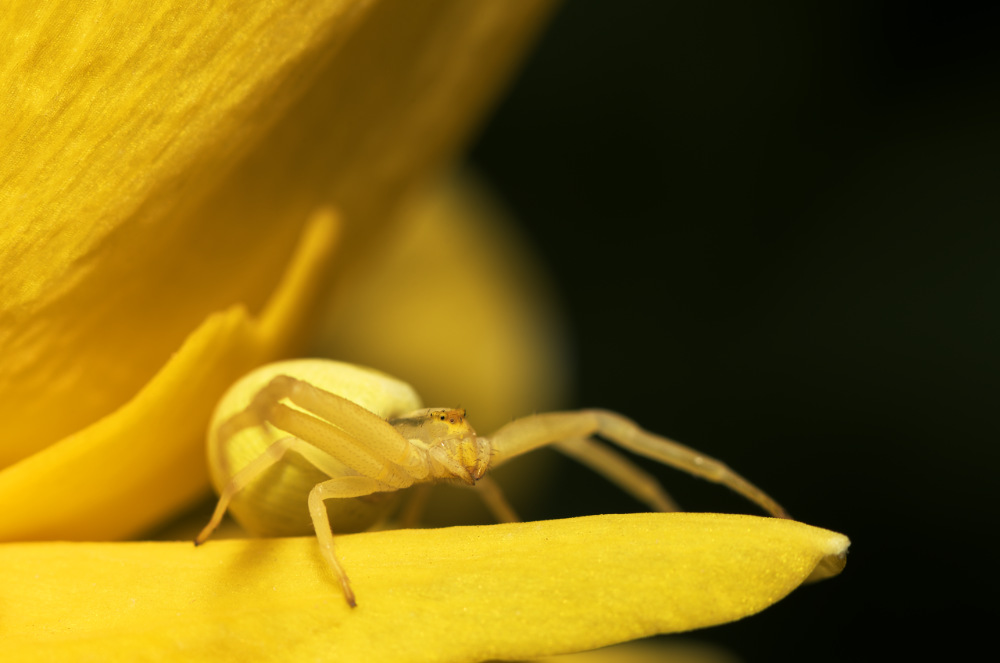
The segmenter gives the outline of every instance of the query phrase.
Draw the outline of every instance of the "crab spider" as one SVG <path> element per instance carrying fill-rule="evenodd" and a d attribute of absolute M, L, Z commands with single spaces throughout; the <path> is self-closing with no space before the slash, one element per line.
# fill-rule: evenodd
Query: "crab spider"
<path fill-rule="evenodd" d="M 260 536 L 289 536 L 316 533 L 324 559 L 339 580 L 349 605 L 357 605 L 347 575 L 336 557 L 333 532 L 363 531 L 385 517 L 393 508 L 398 491 L 417 484 L 448 482 L 477 486 L 489 509 L 503 522 L 517 519 L 496 486 L 485 473 L 510 458 L 550 444 L 601 474 L 655 510 L 675 510 L 674 504 L 653 478 L 616 451 L 590 438 L 596 434 L 630 451 L 732 488 L 776 517 L 788 518 L 786 511 L 769 496 L 722 463 L 685 446 L 645 431 L 623 416 L 600 410 L 539 414 L 511 421 L 487 438 L 477 434 L 465 418 L 465 410 L 449 408 L 423 408 L 418 395 L 408 384 L 374 370 L 334 361 L 313 359 L 280 362 L 259 368 L 236 383 L 219 402 L 209 432 L 208 456 L 212 481 L 220 497 L 210 521 L 195 539 L 196 546 L 206 541 L 228 509 L 245 530 Z"/>

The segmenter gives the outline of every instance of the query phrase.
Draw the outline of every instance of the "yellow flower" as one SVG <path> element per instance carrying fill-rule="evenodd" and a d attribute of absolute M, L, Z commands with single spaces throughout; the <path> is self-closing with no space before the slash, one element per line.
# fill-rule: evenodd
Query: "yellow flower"
<path fill-rule="evenodd" d="M 837 572 L 848 542 L 839 535 L 792 522 L 759 518 L 672 514 L 601 517 L 546 523 L 351 535 L 337 541 L 363 605 L 351 612 L 333 586 L 311 539 L 217 541 L 197 550 L 188 542 L 109 542 L 143 534 L 205 493 L 204 429 L 213 405 L 227 384 L 263 361 L 301 353 L 328 283 L 352 285 L 393 222 L 425 208 L 405 205 L 452 157 L 549 10 L 548 0 L 472 3 L 465 0 L 312 0 L 305 2 L 148 3 L 140 7 L 120 0 L 39 4 L 12 0 L 0 16 L 0 146 L 0 426 L 0 541 L 0 568 L 0 659 L 78 658 L 295 659 L 308 656 L 340 660 L 460 660 L 541 656 L 733 620 L 763 609 L 812 575 Z M 483 281 L 479 291 L 494 307 L 502 298 Z"/>

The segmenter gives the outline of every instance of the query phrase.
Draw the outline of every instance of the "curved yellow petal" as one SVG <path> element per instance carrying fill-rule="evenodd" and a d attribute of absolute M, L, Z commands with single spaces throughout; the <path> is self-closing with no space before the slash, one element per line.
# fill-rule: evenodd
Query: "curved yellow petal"
<path fill-rule="evenodd" d="M 535 657 L 588 649 L 659 633 L 684 631 L 740 619 L 764 609 L 796 588 L 827 558 L 843 558 L 850 542 L 842 535 L 792 521 L 711 514 L 636 514 L 493 526 L 380 532 L 338 537 L 338 555 L 350 575 L 360 605 L 350 610 L 311 538 L 213 541 L 196 550 L 190 543 L 0 544 L 0 566 L 7 571 L 0 592 L 0 656 L 5 660 L 76 660 L 83 654 L 103 660 L 135 660 L 156 651 L 156 657 L 192 660 L 261 660 L 470 661 Z"/>
<path fill-rule="evenodd" d="M 336 238 L 336 221 L 328 211 L 314 216 L 285 275 L 259 319 L 250 318 L 245 308 L 238 305 L 209 316 L 147 385 L 131 401 L 97 423 L 0 472 L 0 541 L 32 539 L 94 540 L 122 538 L 137 535 L 203 494 L 208 484 L 205 456 L 205 430 L 212 411 L 225 389 L 256 365 L 286 355 L 318 298 Z"/>
<path fill-rule="evenodd" d="M 334 204 L 347 220 L 344 255 L 359 261 L 361 248 L 409 191 L 455 153 L 547 12 L 549 0 L 470 3 L 463 0 L 319 0 L 303 2 L 146 3 L 140 8 L 124 0 L 79 3 L 10 1 L 0 15 L 0 90 L 0 270 L 5 275 L 0 285 L 0 467 L 11 464 L 104 417 L 131 399 L 208 315 L 237 303 L 258 314 L 293 250 L 305 217 L 320 205 Z"/>

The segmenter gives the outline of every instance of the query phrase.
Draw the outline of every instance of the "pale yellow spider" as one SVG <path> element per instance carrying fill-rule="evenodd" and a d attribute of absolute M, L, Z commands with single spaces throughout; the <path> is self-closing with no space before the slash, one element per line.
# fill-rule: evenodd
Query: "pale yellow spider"
<path fill-rule="evenodd" d="M 315 531 L 324 558 L 338 578 L 349 605 L 357 605 L 349 580 L 335 553 L 333 532 L 364 531 L 390 513 L 395 492 L 417 484 L 451 482 L 476 486 L 491 511 L 502 521 L 517 520 L 495 484 L 485 476 L 486 471 L 513 457 L 550 444 L 588 466 L 657 511 L 676 510 L 656 480 L 620 454 L 589 437 L 596 434 L 628 450 L 726 486 L 754 502 L 775 517 L 787 518 L 787 513 L 773 499 L 720 462 L 670 440 L 645 431 L 619 414 L 598 410 L 539 414 L 511 421 L 488 438 L 478 435 L 465 419 L 465 410 L 446 408 L 422 409 L 419 397 L 410 385 L 378 371 L 335 361 L 310 359 L 287 361 L 261 367 L 237 382 L 220 401 L 210 426 L 208 452 L 212 480 L 221 497 L 211 519 L 195 540 L 196 545 L 205 542 L 227 511 L 250 533 L 262 536 L 300 536 Z"/>

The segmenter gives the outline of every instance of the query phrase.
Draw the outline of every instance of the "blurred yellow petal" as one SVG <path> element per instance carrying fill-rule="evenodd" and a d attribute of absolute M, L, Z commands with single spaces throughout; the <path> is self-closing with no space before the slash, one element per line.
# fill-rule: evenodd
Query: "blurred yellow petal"
<path fill-rule="evenodd" d="M 189 543 L 21 543 L 0 545 L 0 565 L 7 571 L 0 593 L 0 657 L 4 660 L 76 660 L 83 654 L 102 661 L 147 658 L 198 660 L 262 660 L 468 661 L 535 657 L 577 651 L 660 633 L 684 631 L 743 618 L 764 609 L 796 588 L 827 558 L 842 559 L 850 542 L 842 535 L 787 520 L 708 514 L 635 514 L 494 526 L 392 531 L 338 537 L 339 554 L 352 579 L 360 606 L 348 609 L 312 538 L 214 541 L 196 549 Z M 170 578 L 170 582 L 150 582 L 151 578 Z"/>
<path fill-rule="evenodd" d="M 229 3 L 205 7 L 150 3 L 140 11 L 130 2 L 58 3 L 13 2 L 5 5 L 0 30 L 5 46 L 2 77 L 4 93 L 0 123 L 0 241 L 3 278 L 0 294 L 4 315 L 0 331 L 5 360 L 0 368 L 1 466 L 17 460 L 98 419 L 131 398 L 208 315 L 240 302 L 258 312 L 285 265 L 310 208 L 282 210 L 290 201 L 285 195 L 247 215 L 236 199 L 248 191 L 227 191 L 229 176 L 304 91 L 304 79 L 316 75 L 315 52 L 345 38 L 361 16 L 345 2 L 306 3 L 294 10 L 275 3 Z M 235 204 L 222 221 L 205 214 L 219 196 Z"/>
<path fill-rule="evenodd" d="M 0 13 L 0 39 L 5 45 L 0 74 L 0 266 L 5 276 L 0 286 L 0 422 L 0 466 L 10 464 L 102 418 L 134 396 L 206 316 L 239 302 L 259 313 L 294 248 L 304 220 L 315 208 L 332 203 L 344 214 L 345 256 L 358 261 L 362 245 L 411 189 L 454 155 L 546 14 L 551 2 L 534 0 L 471 4 L 463 0 L 319 0 L 312 2 L 149 3 L 139 9 L 125 0 L 84 3 L 14 1 Z"/>
<path fill-rule="evenodd" d="M 285 277 L 259 319 L 251 319 L 242 305 L 209 316 L 154 378 L 131 401 L 97 423 L 0 472 L 0 541 L 27 539 L 111 539 L 135 536 L 204 493 L 207 477 L 204 443 L 204 426 L 216 404 L 217 396 L 253 367 L 285 354 L 289 341 L 312 308 L 335 241 L 335 220 L 329 213 L 315 216 Z"/>

